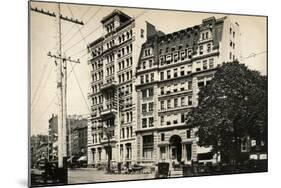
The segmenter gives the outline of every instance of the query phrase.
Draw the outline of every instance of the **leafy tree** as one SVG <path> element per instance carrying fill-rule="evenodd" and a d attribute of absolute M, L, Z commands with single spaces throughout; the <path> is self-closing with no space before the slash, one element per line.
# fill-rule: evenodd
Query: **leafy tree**
<path fill-rule="evenodd" d="M 199 138 L 198 145 L 206 147 L 212 146 L 213 152 L 219 152 L 227 159 L 235 163 L 239 153 L 240 153 L 241 140 L 247 136 L 258 141 L 264 141 L 267 147 L 267 76 L 261 76 L 259 72 L 250 70 L 244 65 L 237 62 L 231 62 L 223 65 L 217 70 L 210 84 L 201 87 L 198 96 L 198 106 L 189 113 L 187 124 L 189 127 L 196 128 L 197 132 L 196 133 Z"/>

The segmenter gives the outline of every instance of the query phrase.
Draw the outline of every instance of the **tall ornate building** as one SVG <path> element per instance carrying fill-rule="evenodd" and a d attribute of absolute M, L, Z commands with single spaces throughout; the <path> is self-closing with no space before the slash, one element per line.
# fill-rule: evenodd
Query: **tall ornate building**
<path fill-rule="evenodd" d="M 197 106 L 198 94 L 200 87 L 208 84 L 213 77 L 217 68 L 223 63 L 235 60 L 240 60 L 240 33 L 238 23 L 232 23 L 229 17 L 224 17 L 217 19 L 214 16 L 203 20 L 201 24 L 165 35 L 157 35 L 152 36 L 143 44 L 137 69 L 136 89 L 137 95 L 136 114 L 137 114 L 135 135 L 137 140 L 136 144 L 137 150 L 136 160 L 140 163 L 152 164 L 161 161 L 173 163 L 182 163 L 189 164 L 193 161 L 206 162 L 215 162 L 216 157 L 209 153 L 210 148 L 200 148 L 196 143 L 197 139 L 194 134 L 196 130 L 187 128 L 185 124 L 185 121 L 191 108 Z"/>
<path fill-rule="evenodd" d="M 136 92 L 135 87 L 136 79 L 135 75 L 142 44 L 146 41 L 148 36 L 153 35 L 157 33 L 153 25 L 138 19 L 133 18 L 118 10 L 114 10 L 113 12 L 101 20 L 103 28 L 103 36 L 89 44 L 88 50 L 89 54 L 89 64 L 92 68 L 91 74 L 92 78 L 92 91 L 88 96 L 92 103 L 91 110 L 91 123 L 88 127 L 88 165 L 107 163 L 109 157 L 111 161 L 129 163 L 136 162 L 136 137 L 135 133 L 136 129 Z"/>
<path fill-rule="evenodd" d="M 187 164 L 200 159 L 211 162 L 215 160 L 213 156 L 209 157 L 208 152 L 211 148 L 199 148 L 196 143 L 197 139 L 194 134 L 195 130 L 189 129 L 184 124 L 190 108 L 197 106 L 197 95 L 200 87 L 209 83 L 217 69 L 222 63 L 240 59 L 240 37 L 239 24 L 231 22 L 229 16 L 217 19 L 213 17 L 202 20 L 201 24 L 166 35 L 147 22 L 135 19 L 118 10 L 115 10 L 101 20 L 103 27 L 103 35 L 91 43 L 88 48 L 89 56 L 89 64 L 92 68 L 92 91 L 88 96 L 92 103 L 90 123 L 88 127 L 88 165 L 106 164 L 109 160 L 126 164 L 136 163 L 147 164 L 154 164 L 160 161 L 178 163 L 183 162 Z"/>

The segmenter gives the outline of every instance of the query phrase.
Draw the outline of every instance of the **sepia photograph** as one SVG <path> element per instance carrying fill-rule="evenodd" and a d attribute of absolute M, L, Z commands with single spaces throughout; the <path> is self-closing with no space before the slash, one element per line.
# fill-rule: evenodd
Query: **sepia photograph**
<path fill-rule="evenodd" d="M 268 17 L 264 15 L 257 15 L 211 12 L 200 12 L 196 10 L 174 10 L 73 3 L 29 1 L 28 9 L 29 19 L 29 140 L 28 144 L 29 164 L 29 187 L 99 183 L 141 180 L 158 180 L 170 178 L 189 178 L 201 176 L 268 172 L 268 166 L 268 32 Z"/>

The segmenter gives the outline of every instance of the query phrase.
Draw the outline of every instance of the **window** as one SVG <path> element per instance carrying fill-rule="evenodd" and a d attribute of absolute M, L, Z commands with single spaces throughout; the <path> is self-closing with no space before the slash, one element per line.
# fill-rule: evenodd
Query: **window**
<path fill-rule="evenodd" d="M 214 59 L 212 58 L 210 59 L 209 60 L 209 66 L 210 70 L 212 68 L 214 68 Z"/>
<path fill-rule="evenodd" d="M 184 123 L 185 121 L 185 114 L 181 114 L 181 123 Z"/>
<path fill-rule="evenodd" d="M 181 67 L 180 70 L 180 75 L 183 76 L 184 76 L 184 67 Z"/>
<path fill-rule="evenodd" d="M 161 141 L 165 141 L 165 133 L 161 133 Z"/>
<path fill-rule="evenodd" d="M 153 127 L 155 125 L 153 124 L 154 120 L 153 117 L 149 117 L 149 127 Z"/>
<path fill-rule="evenodd" d="M 203 46 L 201 46 L 203 45 L 199 46 L 199 54 L 202 55 L 203 53 Z"/>
<path fill-rule="evenodd" d="M 174 90 L 172 91 L 177 92 L 177 84 L 174 84 Z"/>
<path fill-rule="evenodd" d="M 152 159 L 153 157 L 153 144 L 154 140 L 153 139 L 153 135 L 146 135 L 148 136 L 143 136 L 143 158 L 146 159 Z"/>
<path fill-rule="evenodd" d="M 147 126 L 147 120 L 148 119 L 144 118 L 142 120 L 142 128 L 146 128 Z"/>
<path fill-rule="evenodd" d="M 149 88 L 148 91 L 149 97 L 153 96 L 153 88 Z"/>
<path fill-rule="evenodd" d="M 153 102 L 149 103 L 149 110 L 150 112 L 153 111 Z"/>
<path fill-rule="evenodd" d="M 144 29 L 141 29 L 141 38 L 144 38 Z"/>
<path fill-rule="evenodd" d="M 201 87 L 205 85 L 204 82 L 204 81 L 205 80 L 202 79 L 198 80 L 198 87 Z"/>
<path fill-rule="evenodd" d="M 186 53 L 187 52 L 183 51 L 179 54 L 181 54 L 181 60 L 183 61 L 186 57 Z"/>
<path fill-rule="evenodd" d="M 149 75 L 147 73 L 145 76 L 145 82 L 148 83 L 149 81 Z"/>
<path fill-rule="evenodd" d="M 229 29 L 230 32 L 230 36 L 232 33 L 232 28 L 230 28 L 230 31 Z"/>
<path fill-rule="evenodd" d="M 142 104 L 142 112 L 147 112 L 147 104 Z"/>
<path fill-rule="evenodd" d="M 171 71 L 169 70 L 167 70 L 167 79 L 170 79 L 171 77 Z"/>
<path fill-rule="evenodd" d="M 181 105 L 182 107 L 185 106 L 185 97 L 181 97 Z"/>
<path fill-rule="evenodd" d="M 232 52 L 230 52 L 229 57 L 230 60 L 232 60 Z"/>
<path fill-rule="evenodd" d="M 164 110 L 164 104 L 165 106 L 164 101 L 160 101 L 160 106 L 161 110 Z"/>
<path fill-rule="evenodd" d="M 235 32 L 233 30 L 233 38 L 235 38 Z"/>
<path fill-rule="evenodd" d="M 174 62 L 177 62 L 178 60 L 178 53 L 175 53 L 174 56 Z"/>
<path fill-rule="evenodd" d="M 174 107 L 177 108 L 178 106 L 178 99 L 176 97 L 174 100 Z"/>
<path fill-rule="evenodd" d="M 186 137 L 187 139 L 191 138 L 191 132 L 192 131 L 188 130 L 186 132 Z"/>
<path fill-rule="evenodd" d="M 192 81 L 188 81 L 188 90 L 192 90 Z"/>
<path fill-rule="evenodd" d="M 149 60 L 149 67 L 152 67 L 152 60 Z"/>
<path fill-rule="evenodd" d="M 177 124 L 178 122 L 179 121 L 175 120 L 174 119 L 173 124 Z"/>
<path fill-rule="evenodd" d="M 211 46 L 210 42 L 207 46 L 207 51 L 208 53 L 211 52 Z"/>
<path fill-rule="evenodd" d="M 204 60 L 203 63 L 203 70 L 206 70 L 208 68 L 207 64 L 207 60 Z"/>
<path fill-rule="evenodd" d="M 160 90 L 160 94 L 163 95 L 164 93 L 164 87 L 161 87 Z"/>
<path fill-rule="evenodd" d="M 171 107 L 171 100 L 167 100 L 167 109 L 170 109 Z"/>
<path fill-rule="evenodd" d="M 150 77 L 152 83 L 154 80 L 154 73 L 151 73 L 150 75 L 151 79 Z"/>
<path fill-rule="evenodd" d="M 142 98 L 146 98 L 147 96 L 147 92 L 145 88 L 143 91 L 142 89 Z"/>
<path fill-rule="evenodd" d="M 143 61 L 143 69 L 146 69 L 146 61 Z"/>
<path fill-rule="evenodd" d="M 188 105 L 191 106 L 192 104 L 192 96 L 188 96 Z"/>
<path fill-rule="evenodd" d="M 178 76 L 177 71 L 177 69 L 174 69 L 174 78 L 176 78 Z"/>
<path fill-rule="evenodd" d="M 144 76 L 141 76 L 141 80 L 140 81 L 142 85 L 144 82 Z"/>
<path fill-rule="evenodd" d="M 160 58 L 160 64 L 163 65 L 164 65 L 165 61 L 164 57 L 162 55 Z"/>
<path fill-rule="evenodd" d="M 164 72 L 160 72 L 160 80 L 164 80 Z"/>
<path fill-rule="evenodd" d="M 164 116 L 161 116 L 160 119 L 160 125 L 163 126 L 164 124 Z"/>
<path fill-rule="evenodd" d="M 185 89 L 185 83 L 183 81 L 181 84 L 181 89 L 179 90 L 184 91 Z"/>

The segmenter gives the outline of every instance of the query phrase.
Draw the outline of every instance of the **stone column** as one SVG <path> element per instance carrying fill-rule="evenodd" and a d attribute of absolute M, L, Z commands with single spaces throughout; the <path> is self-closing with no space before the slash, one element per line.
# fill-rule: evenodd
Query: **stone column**
<path fill-rule="evenodd" d="M 186 145 L 184 144 L 182 144 L 182 157 L 181 161 L 184 161 L 185 163 L 186 159 Z"/>

